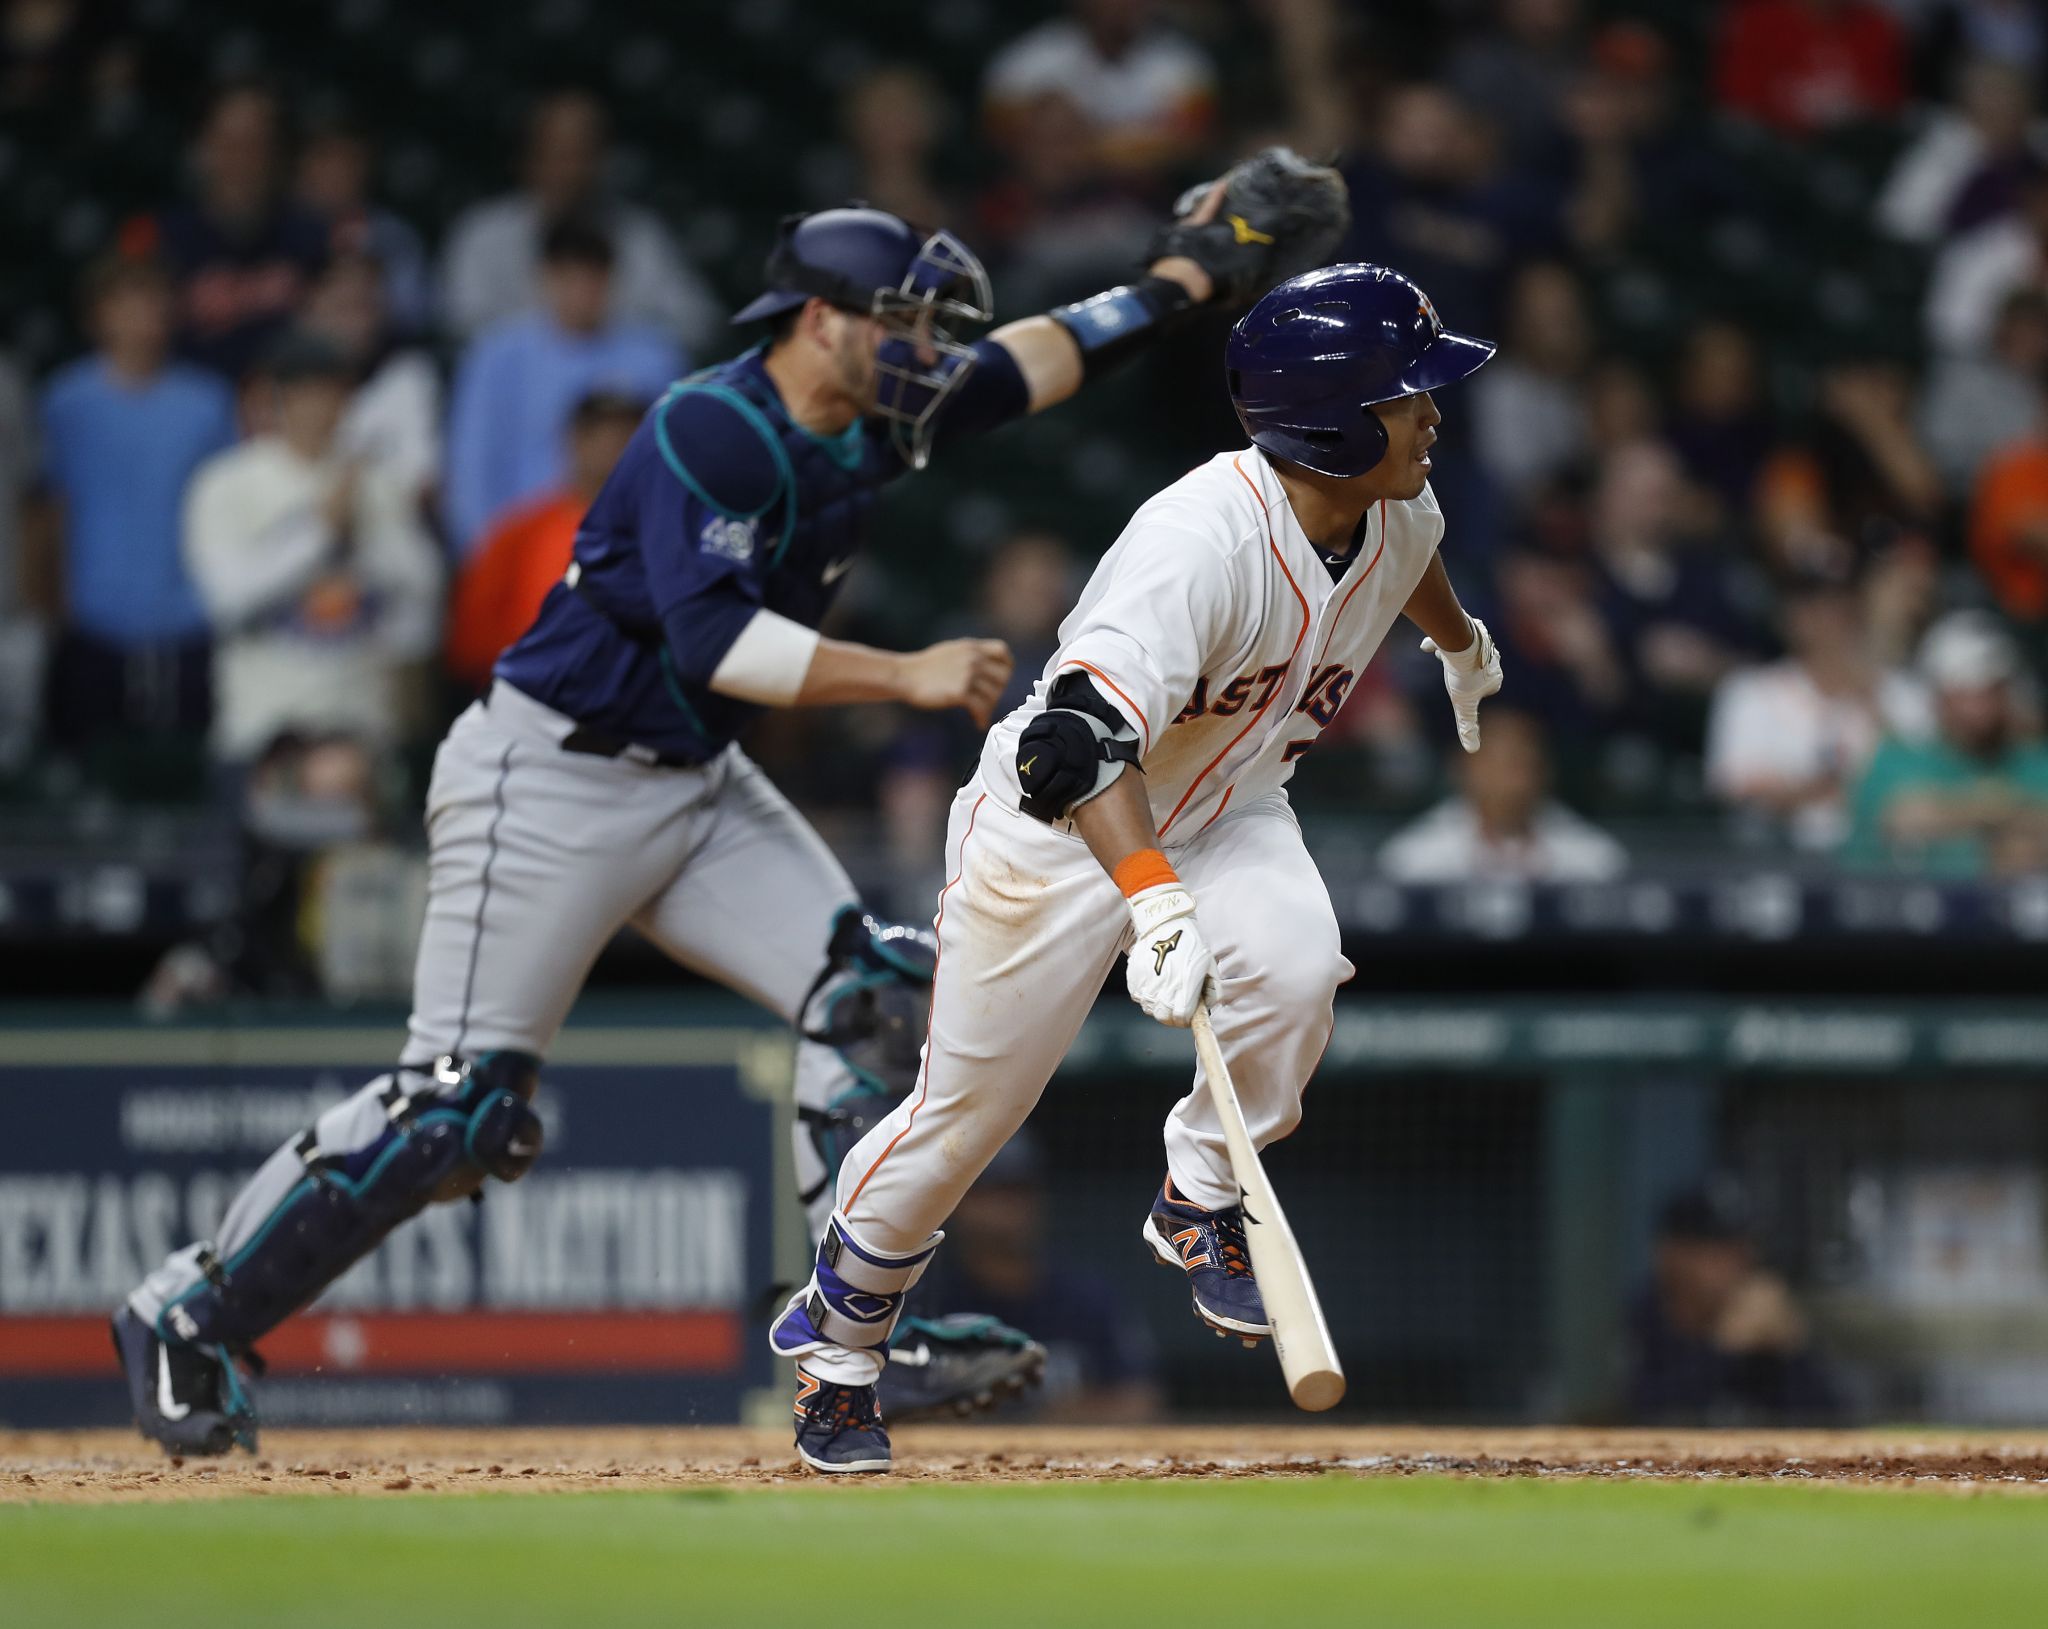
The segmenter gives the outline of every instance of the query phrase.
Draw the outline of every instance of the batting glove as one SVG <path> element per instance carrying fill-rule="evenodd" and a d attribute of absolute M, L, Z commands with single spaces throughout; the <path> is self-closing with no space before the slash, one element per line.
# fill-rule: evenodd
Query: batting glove
<path fill-rule="evenodd" d="M 1193 896 L 1177 882 L 1166 882 L 1143 890 L 1128 899 L 1137 936 L 1127 958 L 1127 980 L 1131 997 L 1150 1018 L 1172 1027 L 1190 1027 L 1197 1004 L 1214 999 L 1216 991 L 1215 962 L 1195 917 Z"/>
<path fill-rule="evenodd" d="M 1478 714 L 1480 701 L 1499 692 L 1504 679 L 1498 651 L 1485 625 L 1476 618 L 1470 618 L 1476 636 L 1464 650 L 1447 652 L 1431 638 L 1424 638 L 1421 649 L 1437 656 L 1444 668 L 1445 685 L 1455 714 L 1460 745 L 1469 754 L 1480 749 L 1481 735 Z"/>

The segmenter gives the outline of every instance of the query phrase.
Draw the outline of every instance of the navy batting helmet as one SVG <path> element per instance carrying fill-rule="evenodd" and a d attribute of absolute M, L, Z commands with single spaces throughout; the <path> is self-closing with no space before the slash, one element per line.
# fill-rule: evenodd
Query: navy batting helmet
<path fill-rule="evenodd" d="M 1468 376 L 1495 353 L 1494 343 L 1445 330 L 1432 304 L 1414 282 L 1388 267 L 1340 263 L 1277 284 L 1233 327 L 1225 354 L 1231 402 L 1251 442 L 1270 455 L 1326 475 L 1351 478 L 1373 469 L 1387 450 L 1386 432 L 1370 405 L 1437 389 Z"/>
<path fill-rule="evenodd" d="M 879 319 L 887 331 L 878 349 L 876 414 L 891 421 L 892 434 L 907 461 L 920 468 L 927 459 L 935 415 L 945 398 L 963 382 L 974 361 L 971 348 L 954 337 L 948 322 L 986 322 L 993 312 L 989 279 L 979 259 L 948 231 L 926 232 L 885 211 L 857 205 L 784 218 L 764 271 L 768 290 L 735 314 L 734 323 L 770 318 L 818 297 L 843 310 Z"/>

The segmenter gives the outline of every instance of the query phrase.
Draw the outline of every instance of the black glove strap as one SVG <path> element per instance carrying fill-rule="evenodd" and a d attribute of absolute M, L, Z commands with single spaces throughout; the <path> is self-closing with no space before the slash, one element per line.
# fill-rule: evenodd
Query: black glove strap
<path fill-rule="evenodd" d="M 1183 285 L 1170 278 L 1148 275 L 1047 313 L 1071 334 L 1080 350 L 1084 381 L 1123 364 L 1177 326 L 1197 303 Z"/>

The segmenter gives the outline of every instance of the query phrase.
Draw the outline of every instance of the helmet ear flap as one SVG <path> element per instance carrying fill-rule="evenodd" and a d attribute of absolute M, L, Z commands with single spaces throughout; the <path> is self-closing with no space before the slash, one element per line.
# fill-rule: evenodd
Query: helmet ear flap
<path fill-rule="evenodd" d="M 1389 439 L 1385 424 L 1370 404 L 1362 404 L 1360 410 L 1367 425 L 1362 440 L 1370 455 L 1369 459 L 1363 464 L 1358 473 L 1366 473 L 1384 459 L 1389 446 Z"/>

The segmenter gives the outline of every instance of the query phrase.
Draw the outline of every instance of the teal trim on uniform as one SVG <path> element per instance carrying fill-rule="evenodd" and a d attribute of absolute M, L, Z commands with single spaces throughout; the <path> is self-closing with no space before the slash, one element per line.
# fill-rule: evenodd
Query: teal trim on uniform
<path fill-rule="evenodd" d="M 885 944 L 879 941 L 871 941 L 872 952 L 883 961 L 899 979 L 917 988 L 929 988 L 934 980 L 929 969 L 901 958 Z"/>
<path fill-rule="evenodd" d="M 233 1357 L 225 1345 L 215 1345 L 214 1354 L 222 1369 L 226 1393 L 224 1411 L 236 1443 L 252 1454 L 257 1451 L 256 1417 L 253 1404 L 242 1382 Z"/>
<path fill-rule="evenodd" d="M 668 694 L 693 729 L 707 739 L 711 738 L 696 711 L 683 694 L 680 680 L 675 670 L 673 655 L 667 643 L 658 646 L 658 662 Z"/>
<path fill-rule="evenodd" d="M 291 1207 L 313 1183 L 315 1179 L 306 1177 L 299 1180 L 275 1208 L 251 1240 L 228 1262 L 222 1264 L 222 1273 L 228 1273 L 258 1247 Z M 202 1276 L 198 1282 L 164 1305 L 157 1318 L 155 1328 L 160 1339 L 171 1341 L 162 1326 L 168 1313 L 213 1286 L 212 1278 Z"/>
<path fill-rule="evenodd" d="M 448 1122 L 458 1125 L 466 1125 L 467 1117 L 456 1110 L 437 1109 L 418 1115 L 374 1162 L 359 1181 L 352 1183 L 337 1174 L 332 1174 L 330 1179 L 354 1197 L 358 1197 L 371 1186 L 389 1162 L 405 1149 L 413 1131 L 437 1122 Z"/>
<path fill-rule="evenodd" d="M 315 1179 L 309 1176 L 301 1179 L 273 1211 L 253 1238 L 228 1262 L 222 1264 L 222 1272 L 229 1272 L 243 1261 L 265 1238 L 291 1206 L 301 1195 L 312 1187 Z"/>
<path fill-rule="evenodd" d="M 737 520 L 755 520 L 776 506 L 776 500 L 786 492 L 795 500 L 798 478 L 778 435 L 762 411 L 730 385 L 699 385 L 684 379 L 680 385 L 672 385 L 653 413 L 653 440 L 662 452 L 662 460 L 695 497 Z M 729 508 L 705 491 L 680 458 L 668 437 L 668 409 L 679 397 L 704 394 L 732 409 L 766 443 L 776 469 L 776 487 L 760 508 Z"/>
<path fill-rule="evenodd" d="M 817 434 L 792 420 L 793 427 L 824 450 L 841 469 L 849 471 L 856 469 L 861 460 L 867 421 L 857 418 L 844 429 L 830 436 Z"/>

